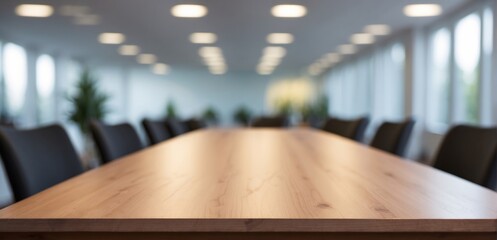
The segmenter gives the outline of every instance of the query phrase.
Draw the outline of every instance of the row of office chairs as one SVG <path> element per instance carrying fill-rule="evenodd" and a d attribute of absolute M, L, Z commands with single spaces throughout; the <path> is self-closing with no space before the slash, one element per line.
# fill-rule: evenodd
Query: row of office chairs
<path fill-rule="evenodd" d="M 142 125 L 146 133 L 148 138 L 151 145 L 153 145 L 188 132 L 204 128 L 207 126 L 203 121 L 196 119 L 192 118 L 184 121 L 180 121 L 176 119 L 160 120 L 155 120 L 145 119 L 142 121 Z"/>
<path fill-rule="evenodd" d="M 59 124 L 31 130 L 17 130 L 13 128 L 0 128 L 0 153 L 11 184 L 15 200 L 21 200 L 56 184 L 79 174 L 84 171 L 76 152 L 65 130 Z M 434 167 L 478 184 L 491 188 L 495 186 L 497 163 L 496 159 L 497 139 L 497 128 L 482 128 L 467 126 L 456 126 L 448 132 L 436 157 Z M 95 139 L 102 156 L 108 158 L 103 162 L 108 162 L 127 154 L 140 150 L 142 146 L 134 129 L 129 124 L 122 124 L 110 126 L 96 122 L 92 122 L 92 131 L 95 135 Z M 389 145 L 388 142 L 407 141 L 406 126 L 412 127 L 412 123 L 407 121 L 401 124 L 386 123 L 380 127 L 372 143 L 379 147 Z M 388 133 L 392 135 L 389 140 L 376 140 L 380 135 Z"/>
<path fill-rule="evenodd" d="M 451 128 L 444 138 L 434 160 L 434 168 L 438 169 L 451 174 L 488 188 L 495 189 L 497 186 L 497 128 L 484 128 L 462 125 Z M 405 121 L 396 123 L 390 122 L 385 122 L 379 127 L 370 144 L 372 147 L 401 156 L 404 154 L 412 131 L 414 126 L 414 122 L 411 118 Z M 333 119 L 329 119 L 323 128 L 323 130 L 357 141 L 362 141 L 367 126 L 369 121 L 366 117 L 353 120 Z"/>
<path fill-rule="evenodd" d="M 90 128 L 99 152 L 102 163 L 106 163 L 144 148 L 137 133 L 131 125 L 127 123 L 125 123 L 114 125 L 106 125 L 96 121 L 92 121 Z M 200 120 L 194 119 L 190 119 L 185 121 L 181 121 L 176 119 L 158 120 L 143 119 L 142 124 L 151 146 L 186 133 L 206 127 Z"/>
<path fill-rule="evenodd" d="M 400 156 L 404 155 L 414 124 L 413 120 L 409 119 L 404 122 L 397 123 L 389 122 L 385 122 L 380 126 L 371 143 L 371 146 Z M 369 118 L 361 118 L 352 120 L 348 120 L 335 118 L 330 118 L 325 123 L 322 130 L 360 142 L 362 141 L 369 123 Z M 262 117 L 255 119 L 251 127 L 289 127 L 288 118 L 276 116 L 277 117 Z"/>
<path fill-rule="evenodd" d="M 12 127 L 0 127 L 0 152 L 14 196 L 15 201 L 19 201 L 63 181 L 80 174 L 84 171 L 76 151 L 63 127 L 58 124 L 29 130 L 18 130 Z M 106 125 L 97 121 L 91 121 L 90 128 L 103 164 L 107 163 L 126 155 L 141 150 L 143 146 L 135 129 L 128 123 L 113 125 Z M 149 139 L 155 139 L 150 143 L 155 144 L 173 137 L 202 127 L 201 121 L 189 120 L 182 122 L 177 120 L 159 121 L 143 120 L 143 126 L 150 129 L 146 130 Z M 161 135 L 168 137 L 155 138 Z"/>
<path fill-rule="evenodd" d="M 263 116 L 257 118 L 253 120 L 251 126 L 256 128 L 260 127 L 264 127 L 264 128 L 268 127 L 272 128 L 287 127 L 289 126 L 289 121 L 287 117 L 281 116 L 276 116 L 272 117 L 268 116 Z"/>
<path fill-rule="evenodd" d="M 403 157 L 407 148 L 408 142 L 414 126 L 415 122 L 413 119 L 408 119 L 402 122 L 384 122 L 377 130 L 370 144 L 373 147 L 399 156 Z M 322 129 L 323 130 L 332 133 L 360 142 L 362 142 L 369 123 L 369 119 L 365 117 L 352 120 L 347 120 L 335 118 L 331 118 L 327 120 Z"/>

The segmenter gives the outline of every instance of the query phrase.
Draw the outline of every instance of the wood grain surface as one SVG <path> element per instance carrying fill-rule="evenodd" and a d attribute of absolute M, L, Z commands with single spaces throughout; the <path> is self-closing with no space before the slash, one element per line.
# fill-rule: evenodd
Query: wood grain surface
<path fill-rule="evenodd" d="M 497 193 L 429 167 L 414 163 L 328 133 L 304 129 L 283 130 L 271 129 L 237 129 L 227 130 L 215 129 L 193 132 L 128 156 L 69 180 L 0 211 L 0 232 L 343 232 L 366 232 L 370 233 L 397 232 L 468 232 L 497 233 Z"/>

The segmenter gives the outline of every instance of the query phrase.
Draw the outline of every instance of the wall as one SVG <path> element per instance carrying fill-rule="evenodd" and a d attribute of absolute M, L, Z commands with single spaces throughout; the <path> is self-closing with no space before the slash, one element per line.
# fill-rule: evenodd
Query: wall
<path fill-rule="evenodd" d="M 175 103 L 179 116 L 183 118 L 187 118 L 200 115 L 207 107 L 212 106 L 219 112 L 223 126 L 232 126 L 232 113 L 239 106 L 244 105 L 252 109 L 255 113 L 262 114 L 265 108 L 265 90 L 269 82 L 268 79 L 257 76 L 253 74 L 241 73 L 231 73 L 229 72 L 225 75 L 212 75 L 206 71 L 202 70 L 175 69 L 167 76 L 161 76 L 153 75 L 146 71 L 138 69 L 131 72 L 129 82 L 129 98 L 135 101 L 129 101 L 129 119 L 136 123 L 144 117 L 157 118 L 165 116 L 166 105 L 169 100 Z"/>

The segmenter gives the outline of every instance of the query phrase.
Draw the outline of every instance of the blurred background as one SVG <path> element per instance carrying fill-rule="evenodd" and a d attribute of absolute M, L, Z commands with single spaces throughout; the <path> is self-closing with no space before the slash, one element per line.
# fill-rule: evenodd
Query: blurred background
<path fill-rule="evenodd" d="M 167 117 L 201 119 L 214 127 L 243 127 L 256 116 L 287 115 L 294 126 L 314 126 L 327 117 L 354 118 L 368 116 L 372 122 L 365 137 L 369 139 L 382 121 L 399 121 L 412 116 L 416 121 L 416 127 L 407 157 L 420 162 L 431 159 L 447 129 L 456 124 L 492 126 L 497 123 L 496 65 L 497 55 L 492 51 L 497 42 L 493 32 L 495 0 L 287 0 L 142 0 L 38 0 L 28 1 L 1 0 L 0 5 L 0 110 L 2 124 L 28 128 L 55 123 L 62 123 L 69 132 L 71 139 L 81 154 L 85 152 L 85 139 L 78 126 L 80 113 L 93 108 L 106 123 L 132 122 L 145 140 L 140 124 L 143 118 L 162 119 Z M 10 197 L 6 185 L 0 192 L 5 200 Z"/>

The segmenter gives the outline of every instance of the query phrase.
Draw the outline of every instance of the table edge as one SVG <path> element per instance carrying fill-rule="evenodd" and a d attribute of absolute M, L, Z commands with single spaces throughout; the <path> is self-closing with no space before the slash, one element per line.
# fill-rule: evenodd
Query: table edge
<path fill-rule="evenodd" d="M 378 233 L 385 232 L 497 232 L 497 219 L 139 219 L 134 219 L 0 219 L 0 232 L 127 232 L 374 232 Z"/>

